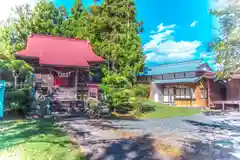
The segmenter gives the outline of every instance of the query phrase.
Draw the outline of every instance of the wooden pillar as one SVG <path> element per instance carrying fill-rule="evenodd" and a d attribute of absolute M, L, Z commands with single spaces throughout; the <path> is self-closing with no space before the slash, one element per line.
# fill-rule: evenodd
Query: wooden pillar
<path fill-rule="evenodd" d="M 211 92 L 210 79 L 207 79 L 207 87 L 208 85 L 207 89 L 208 87 L 207 93 L 208 91 L 207 95 L 208 101 L 208 107 L 210 107 L 211 99 Z"/>
<path fill-rule="evenodd" d="M 48 87 L 51 94 L 52 92 L 53 82 L 54 78 L 52 73 L 52 69 L 49 69 L 48 84 L 49 82 Z"/>
<path fill-rule="evenodd" d="M 79 69 L 77 69 L 75 73 L 75 83 L 76 91 L 76 95 L 75 95 L 78 100 L 78 79 Z"/>
<path fill-rule="evenodd" d="M 225 109 L 225 105 L 226 104 L 222 103 L 222 108 L 223 112 Z"/>
<path fill-rule="evenodd" d="M 77 69 L 75 73 L 75 86 L 77 89 L 78 81 L 78 77 L 79 69 Z"/>

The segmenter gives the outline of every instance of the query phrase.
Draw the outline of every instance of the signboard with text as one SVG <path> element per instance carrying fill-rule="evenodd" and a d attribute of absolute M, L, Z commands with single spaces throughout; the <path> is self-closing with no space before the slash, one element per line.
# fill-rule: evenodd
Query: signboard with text
<path fill-rule="evenodd" d="M 91 98 L 98 99 L 98 85 L 90 84 L 88 86 L 88 98 Z"/>

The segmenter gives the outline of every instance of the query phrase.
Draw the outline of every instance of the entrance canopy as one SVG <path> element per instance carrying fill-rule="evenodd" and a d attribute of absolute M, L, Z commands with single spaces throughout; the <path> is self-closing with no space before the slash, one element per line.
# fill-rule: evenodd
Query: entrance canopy
<path fill-rule="evenodd" d="M 38 59 L 40 65 L 62 66 L 67 67 L 88 67 L 91 65 L 88 63 L 99 63 L 104 62 L 103 58 L 96 55 L 93 51 L 92 47 L 88 42 L 87 40 L 83 40 L 67 38 L 50 36 L 42 35 L 33 35 L 27 39 L 27 47 L 23 50 L 17 53 L 16 54 L 17 57 L 28 58 L 33 58 Z"/>

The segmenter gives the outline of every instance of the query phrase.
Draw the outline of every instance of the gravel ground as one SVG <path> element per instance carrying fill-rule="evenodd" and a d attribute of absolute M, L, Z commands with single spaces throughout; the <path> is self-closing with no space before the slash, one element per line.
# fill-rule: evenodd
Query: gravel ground
<path fill-rule="evenodd" d="M 64 125 L 67 131 L 76 138 L 78 142 L 82 147 L 86 155 L 89 160 L 151 160 L 167 160 L 172 158 L 159 154 L 153 146 L 154 140 L 158 139 L 165 142 L 165 143 L 174 145 L 181 147 L 183 152 L 182 157 L 177 159 L 192 160 L 240 160 L 240 113 L 228 112 L 208 112 L 192 116 L 184 117 L 178 117 L 165 119 L 133 120 L 90 120 L 82 118 L 73 118 L 63 119 L 60 123 Z M 135 136 L 125 137 L 121 134 L 117 134 L 115 130 L 130 134 L 131 133 Z"/>

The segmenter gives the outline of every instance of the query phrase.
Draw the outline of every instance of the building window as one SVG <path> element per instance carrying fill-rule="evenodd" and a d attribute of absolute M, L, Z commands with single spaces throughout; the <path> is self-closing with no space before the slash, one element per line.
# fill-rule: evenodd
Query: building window
<path fill-rule="evenodd" d="M 174 100 L 174 96 L 173 92 L 174 94 L 173 90 L 175 89 L 171 88 L 166 88 L 168 87 L 164 88 L 163 95 L 163 101 L 167 103 L 175 101 Z"/>
<path fill-rule="evenodd" d="M 166 79 L 174 79 L 174 74 L 164 74 L 163 77 L 164 81 Z"/>
<path fill-rule="evenodd" d="M 181 90 L 182 89 L 178 88 L 176 90 L 176 97 L 177 99 L 181 98 Z"/>
<path fill-rule="evenodd" d="M 177 79 L 184 78 L 184 73 L 175 73 L 175 78 Z"/>
<path fill-rule="evenodd" d="M 196 76 L 195 72 L 185 72 L 185 77 L 187 78 L 191 78 Z"/>
<path fill-rule="evenodd" d="M 153 79 L 156 80 L 162 80 L 162 75 L 156 75 L 158 76 L 153 76 Z"/>
<path fill-rule="evenodd" d="M 207 99 L 208 98 L 207 94 L 208 96 L 207 89 L 201 89 L 201 99 Z"/>
<path fill-rule="evenodd" d="M 176 88 L 176 97 L 175 95 L 176 99 L 190 99 L 195 98 L 194 90 L 191 88 L 185 87 L 187 88 Z"/>

